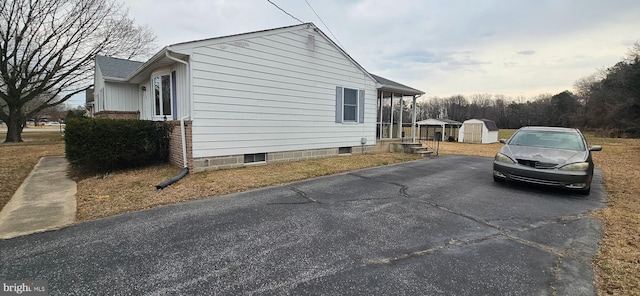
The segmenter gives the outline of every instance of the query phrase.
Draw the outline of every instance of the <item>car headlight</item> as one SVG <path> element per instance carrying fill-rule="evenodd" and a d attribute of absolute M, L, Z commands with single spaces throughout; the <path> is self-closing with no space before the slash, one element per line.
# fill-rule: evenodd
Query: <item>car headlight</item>
<path fill-rule="evenodd" d="M 578 163 L 574 163 L 570 164 L 560 167 L 560 170 L 573 171 L 585 171 L 589 169 L 589 163 L 587 162 L 582 162 Z"/>
<path fill-rule="evenodd" d="M 508 164 L 513 164 L 516 162 L 509 157 L 501 153 L 497 153 L 495 157 L 495 160 L 499 162 L 510 163 Z"/>

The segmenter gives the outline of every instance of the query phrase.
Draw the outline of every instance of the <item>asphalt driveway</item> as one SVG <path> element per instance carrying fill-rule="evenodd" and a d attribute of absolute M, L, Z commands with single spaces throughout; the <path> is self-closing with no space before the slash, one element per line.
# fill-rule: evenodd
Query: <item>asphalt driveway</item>
<path fill-rule="evenodd" d="M 599 221 L 588 216 L 589 212 L 606 206 L 601 173 L 596 171 L 591 195 L 584 196 L 532 187 L 497 184 L 492 181 L 491 159 L 481 157 L 445 156 L 391 166 L 364 170 L 244 193 L 190 202 L 83 223 L 57 231 L 0 241 L 0 279 L 25 280 L 47 280 L 51 295 L 121 295 L 125 294 L 174 295 L 347 295 L 595 295 L 591 263 L 601 232 Z"/>

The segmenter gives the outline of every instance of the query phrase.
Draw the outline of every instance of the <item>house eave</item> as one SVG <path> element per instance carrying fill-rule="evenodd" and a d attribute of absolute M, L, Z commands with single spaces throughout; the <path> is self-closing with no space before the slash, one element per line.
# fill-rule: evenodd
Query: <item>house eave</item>
<path fill-rule="evenodd" d="M 379 90 L 387 92 L 391 92 L 408 96 L 420 96 L 425 94 L 425 92 L 413 89 L 396 87 L 392 86 L 384 85 L 382 85 L 376 88 Z"/>
<path fill-rule="evenodd" d="M 106 82 L 110 82 L 125 83 L 129 81 L 125 78 L 115 77 L 103 77 L 103 80 Z"/>
<path fill-rule="evenodd" d="M 171 46 L 165 46 L 146 62 L 140 66 L 137 70 L 133 72 L 126 78 L 124 80 L 130 83 L 138 84 L 145 80 L 150 76 L 152 71 L 157 68 L 162 67 L 168 66 L 176 62 L 170 59 L 166 55 L 167 52 L 171 52 L 174 57 L 183 58 L 183 59 L 188 57 L 188 55 L 174 52 L 171 50 Z"/>

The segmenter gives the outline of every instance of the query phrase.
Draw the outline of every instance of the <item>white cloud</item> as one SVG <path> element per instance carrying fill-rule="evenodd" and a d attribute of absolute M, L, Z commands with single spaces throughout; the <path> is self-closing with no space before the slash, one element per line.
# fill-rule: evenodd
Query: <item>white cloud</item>
<path fill-rule="evenodd" d="M 457 94 L 490 93 L 531 96 L 543 93 L 555 93 L 572 88 L 575 81 L 593 73 L 602 67 L 609 67 L 621 60 L 632 44 L 640 39 L 636 31 L 640 26 L 640 3 L 636 0 L 523 0 L 519 1 L 499 0 L 408 0 L 398 1 L 376 0 L 307 0 L 321 17 L 347 52 L 369 71 L 425 91 L 427 96 L 447 96 Z M 260 30 L 296 24 L 295 20 L 264 0 L 137 0 L 127 2 L 130 14 L 139 23 L 149 25 L 158 36 L 159 47 L 181 42 Z M 272 0 L 275 4 L 305 22 L 313 22 L 329 36 L 329 32 L 305 2 L 300 0 Z"/>

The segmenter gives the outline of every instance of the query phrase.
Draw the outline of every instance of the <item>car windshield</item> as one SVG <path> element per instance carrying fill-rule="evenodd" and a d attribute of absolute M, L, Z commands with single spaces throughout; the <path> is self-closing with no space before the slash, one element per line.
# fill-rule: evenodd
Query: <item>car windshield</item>
<path fill-rule="evenodd" d="M 513 136 L 509 141 L 508 145 L 527 146 L 571 150 L 581 151 L 585 150 L 581 137 L 576 133 L 570 132 L 548 131 L 538 131 L 531 130 L 529 131 L 520 131 L 513 135 Z"/>

